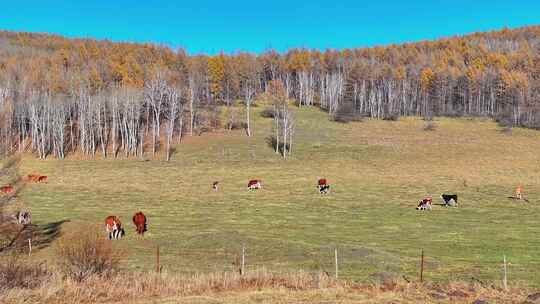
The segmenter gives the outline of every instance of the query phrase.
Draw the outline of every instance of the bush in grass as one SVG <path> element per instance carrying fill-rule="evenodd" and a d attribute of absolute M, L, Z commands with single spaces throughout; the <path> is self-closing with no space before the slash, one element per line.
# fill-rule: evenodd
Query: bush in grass
<path fill-rule="evenodd" d="M 399 119 L 399 114 L 395 113 L 388 113 L 384 115 L 382 119 L 388 121 L 398 121 Z"/>
<path fill-rule="evenodd" d="M 51 273 L 44 266 L 35 264 L 22 257 L 19 255 L 14 254 L 12 255 L 0 257 L 0 290 L 4 289 L 4 290 L 17 288 L 20 289 L 29 289 L 36 288 L 42 285 L 44 281 L 51 277 Z"/>
<path fill-rule="evenodd" d="M 274 118 L 276 114 L 274 109 L 270 107 L 268 107 L 261 111 L 260 115 L 265 118 Z"/>
<path fill-rule="evenodd" d="M 114 241 L 108 240 L 103 233 L 99 233 L 97 227 L 83 227 L 82 229 L 71 233 L 61 238 L 58 242 L 56 252 L 58 259 L 58 267 L 62 270 L 63 274 L 77 281 L 83 281 L 90 276 L 95 275 L 108 275 L 118 270 L 122 254 L 121 250 L 113 246 Z"/>

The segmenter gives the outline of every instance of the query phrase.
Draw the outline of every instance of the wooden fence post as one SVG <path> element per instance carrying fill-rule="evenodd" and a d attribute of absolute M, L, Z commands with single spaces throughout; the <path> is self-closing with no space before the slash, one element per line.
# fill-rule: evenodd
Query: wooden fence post
<path fill-rule="evenodd" d="M 504 272 L 503 281 L 503 286 L 506 291 L 508 289 L 507 282 L 507 266 L 506 257 L 507 256 L 503 255 L 503 268 Z"/>
<path fill-rule="evenodd" d="M 29 254 L 30 257 L 32 249 L 31 239 L 29 237 L 28 241 L 29 251 L 28 255 Z"/>
<path fill-rule="evenodd" d="M 160 254 L 159 245 L 157 245 L 156 250 L 156 272 L 159 273 L 160 273 L 161 270 L 160 265 Z"/>
<path fill-rule="evenodd" d="M 339 276 L 338 275 L 338 255 L 337 246 L 335 249 L 335 273 L 335 277 L 337 280 Z"/>
<path fill-rule="evenodd" d="M 421 257 L 420 274 L 420 281 L 422 284 L 423 280 L 424 264 L 424 251 L 422 248 L 421 253 Z"/>
<path fill-rule="evenodd" d="M 241 267 L 241 275 L 244 275 L 245 273 L 245 246 L 243 243 L 242 250 Z"/>

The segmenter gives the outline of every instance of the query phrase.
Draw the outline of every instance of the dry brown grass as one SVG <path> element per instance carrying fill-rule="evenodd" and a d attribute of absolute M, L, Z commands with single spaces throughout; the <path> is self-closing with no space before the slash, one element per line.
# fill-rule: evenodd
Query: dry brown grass
<path fill-rule="evenodd" d="M 51 274 L 48 269 L 41 264 L 36 264 L 15 254 L 13 254 L 0 259 L 0 293 L 2 290 L 19 289 L 17 288 L 26 289 L 31 289 L 36 288 L 50 278 Z"/>
<path fill-rule="evenodd" d="M 122 251 L 114 247 L 112 242 L 103 238 L 103 235 L 99 232 L 97 227 L 90 225 L 84 225 L 78 229 L 67 234 L 60 239 L 56 245 L 56 251 L 59 268 L 65 275 L 76 281 L 82 281 L 93 275 L 96 275 L 101 277 L 110 275 L 114 272 L 118 270 L 122 255 Z"/>
<path fill-rule="evenodd" d="M 477 299 L 500 303 L 522 303 L 529 293 L 526 289 L 513 289 L 506 291 L 499 288 L 462 283 L 454 283 L 447 285 L 407 283 L 403 281 L 389 281 L 382 284 L 363 284 L 346 281 L 337 281 L 324 275 L 303 272 L 280 274 L 275 274 L 262 269 L 242 276 L 236 273 L 228 272 L 186 276 L 164 273 L 160 274 L 150 273 L 120 272 L 106 278 L 97 275 L 89 276 L 83 283 L 56 274 L 49 280 L 30 288 L 20 288 L 4 289 L 0 292 L 0 296 L 5 304 L 32 303 L 173 303 L 185 302 L 208 303 L 325 303 L 387 303 L 395 301 L 402 303 L 470 303 Z"/>

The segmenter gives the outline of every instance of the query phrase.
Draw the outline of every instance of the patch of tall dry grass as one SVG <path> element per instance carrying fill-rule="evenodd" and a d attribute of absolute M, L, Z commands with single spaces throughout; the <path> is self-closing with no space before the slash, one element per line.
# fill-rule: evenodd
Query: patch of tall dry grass
<path fill-rule="evenodd" d="M 80 282 L 85 280 L 92 275 L 97 275 L 102 277 L 110 275 L 119 269 L 121 260 L 124 252 L 118 248 L 113 247 L 113 242 L 104 238 L 96 226 L 86 225 L 74 231 L 72 231 L 63 236 L 57 243 L 56 248 L 57 264 L 62 273 L 74 280 Z"/>
<path fill-rule="evenodd" d="M 108 303 L 158 302 L 162 301 L 174 303 L 193 297 L 208 297 L 208 301 L 221 297 L 225 303 L 235 303 L 240 297 L 248 303 L 255 302 L 264 293 L 267 302 L 273 302 L 277 299 L 285 299 L 289 302 L 322 301 L 334 300 L 340 303 L 385 303 L 396 300 L 400 303 L 470 303 L 478 299 L 498 303 L 522 303 L 529 293 L 527 289 L 516 288 L 506 291 L 501 288 L 468 283 L 429 284 L 408 283 L 404 281 L 389 281 L 379 284 L 365 284 L 342 280 L 336 280 L 325 275 L 301 272 L 276 274 L 261 268 L 256 271 L 242 275 L 235 272 L 225 272 L 206 274 L 183 275 L 164 273 L 119 272 L 106 276 L 96 274 L 88 276 L 82 281 L 75 280 L 58 272 L 54 273 L 33 286 L 18 286 L 0 289 L 0 298 L 4 304 L 37 303 Z M 368 302 L 359 301 L 359 299 L 369 299 Z M 199 299 L 201 304 L 206 302 Z"/>

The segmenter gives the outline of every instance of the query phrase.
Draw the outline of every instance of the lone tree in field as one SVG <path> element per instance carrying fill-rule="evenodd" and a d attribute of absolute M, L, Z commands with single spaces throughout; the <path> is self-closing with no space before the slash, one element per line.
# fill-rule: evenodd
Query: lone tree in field
<path fill-rule="evenodd" d="M 286 97 L 286 92 L 283 83 L 277 80 L 272 80 L 269 84 L 267 88 L 271 100 L 273 105 L 274 115 L 273 134 L 272 142 L 276 153 L 281 154 L 284 159 L 291 154 L 293 142 L 294 130 L 295 125 L 293 115 L 288 106 L 288 103 Z"/>

